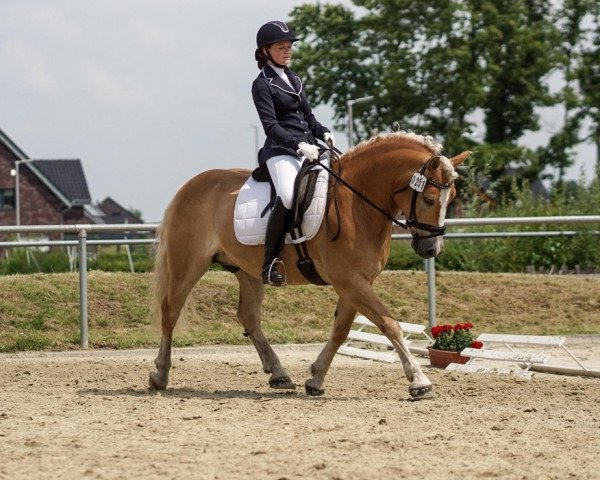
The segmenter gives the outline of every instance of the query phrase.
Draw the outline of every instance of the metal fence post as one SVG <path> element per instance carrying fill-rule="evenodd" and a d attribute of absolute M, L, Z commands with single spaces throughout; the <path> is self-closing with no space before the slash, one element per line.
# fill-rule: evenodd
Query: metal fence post
<path fill-rule="evenodd" d="M 428 296 L 428 312 L 429 328 L 431 329 L 436 323 L 436 299 L 435 276 L 435 258 L 433 257 L 426 260 L 427 272 Z"/>
<path fill-rule="evenodd" d="M 87 253 L 86 244 L 87 234 L 85 228 L 78 231 L 79 245 L 79 285 L 80 307 L 80 344 L 81 348 L 86 349 L 88 348 L 88 328 L 87 275 Z"/>

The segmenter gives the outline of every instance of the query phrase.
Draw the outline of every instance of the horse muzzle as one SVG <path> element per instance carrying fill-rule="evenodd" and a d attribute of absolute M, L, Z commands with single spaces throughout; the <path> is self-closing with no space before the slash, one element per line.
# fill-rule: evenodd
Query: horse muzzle
<path fill-rule="evenodd" d="M 422 258 L 427 259 L 439 256 L 443 252 L 444 244 L 443 237 L 439 236 L 432 237 L 416 237 L 412 239 L 411 244 L 414 252 Z"/>

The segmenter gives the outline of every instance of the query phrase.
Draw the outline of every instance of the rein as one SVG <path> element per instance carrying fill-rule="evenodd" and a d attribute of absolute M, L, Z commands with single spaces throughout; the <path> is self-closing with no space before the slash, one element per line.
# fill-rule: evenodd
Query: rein
<path fill-rule="evenodd" d="M 334 241 L 338 237 L 340 232 L 339 217 L 339 208 L 337 202 L 337 192 L 339 184 L 342 184 L 370 206 L 386 217 L 390 221 L 394 224 L 402 228 L 410 231 L 414 239 L 423 239 L 438 236 L 443 236 L 446 230 L 445 226 L 439 226 L 421 223 L 416 219 L 416 204 L 417 194 L 423 191 L 427 184 L 434 186 L 441 190 L 450 188 L 453 183 L 441 184 L 425 176 L 424 174 L 430 161 L 435 157 L 433 156 L 426 161 L 418 172 L 416 172 L 408 183 L 393 192 L 394 196 L 412 187 L 411 205 L 408 218 L 405 223 L 397 219 L 376 204 L 341 177 L 341 162 L 340 165 L 340 174 L 338 174 L 328 167 L 322 164 L 319 165 L 330 173 L 337 181 L 334 187 L 334 202 L 336 210 L 336 215 L 338 219 L 338 229 L 335 235 L 329 240 Z M 331 146 L 324 150 L 329 150 L 332 158 L 339 160 L 339 150 Z M 430 235 L 422 236 L 418 234 L 417 229 L 430 232 Z"/>

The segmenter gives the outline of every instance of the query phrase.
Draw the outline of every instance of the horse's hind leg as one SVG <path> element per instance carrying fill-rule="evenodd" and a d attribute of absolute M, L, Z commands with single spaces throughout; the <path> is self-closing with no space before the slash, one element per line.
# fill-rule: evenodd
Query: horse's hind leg
<path fill-rule="evenodd" d="M 270 373 L 269 383 L 270 387 L 278 389 L 294 389 L 295 385 L 283 368 L 278 357 L 263 334 L 260 320 L 261 306 L 265 292 L 265 288 L 261 280 L 255 278 L 240 270 L 235 274 L 239 282 L 240 290 L 237 314 L 238 319 L 245 329 L 245 334 L 249 337 L 256 349 L 263 365 L 263 369 L 265 373 Z"/>
<path fill-rule="evenodd" d="M 150 373 L 149 386 L 151 390 L 163 390 L 167 387 L 169 379 L 169 372 L 172 364 L 171 359 L 171 352 L 173 331 L 182 309 L 190 292 L 199 279 L 207 270 L 211 263 L 211 259 L 196 259 L 184 258 L 184 249 L 177 254 L 169 258 L 168 286 L 166 296 L 162 299 L 161 308 L 162 315 L 161 319 L 162 335 L 158 354 L 154 362 L 158 371 Z"/>
<path fill-rule="evenodd" d="M 322 387 L 326 374 L 335 355 L 338 349 L 346 339 L 356 313 L 356 309 L 340 297 L 337 305 L 333 327 L 330 337 L 328 341 L 316 360 L 311 366 L 311 371 L 312 377 L 305 382 L 305 389 L 307 394 L 313 396 L 324 395 L 324 390 Z"/>

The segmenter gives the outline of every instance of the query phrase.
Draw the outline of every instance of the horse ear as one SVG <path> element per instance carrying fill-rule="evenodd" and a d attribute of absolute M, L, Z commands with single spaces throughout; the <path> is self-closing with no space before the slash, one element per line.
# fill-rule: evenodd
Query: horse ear
<path fill-rule="evenodd" d="M 440 156 L 434 156 L 429 159 L 427 166 L 428 171 L 433 171 L 439 168 L 440 164 Z"/>
<path fill-rule="evenodd" d="M 462 164 L 472 153 L 471 151 L 465 151 L 461 153 L 451 158 L 450 157 L 450 161 L 454 167 L 456 167 Z"/>

